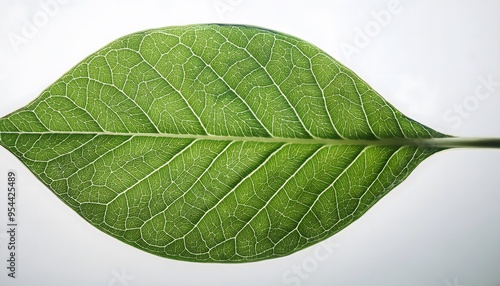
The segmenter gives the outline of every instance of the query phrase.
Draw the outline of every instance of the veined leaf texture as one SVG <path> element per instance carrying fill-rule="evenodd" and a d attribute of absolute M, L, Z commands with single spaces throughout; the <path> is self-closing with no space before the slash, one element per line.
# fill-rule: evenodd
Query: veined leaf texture
<path fill-rule="evenodd" d="M 256 27 L 214 24 L 162 28 L 135 33 L 119 39 L 86 58 L 49 87 L 32 103 L 0 120 L 0 144 L 14 154 L 60 199 L 95 227 L 128 244 L 156 255 L 175 259 L 203 262 L 246 262 L 285 256 L 330 237 L 357 219 L 381 198 L 406 178 L 417 165 L 429 156 L 447 147 L 433 144 L 433 140 L 448 137 L 403 115 L 353 72 L 313 45 L 292 36 Z"/>

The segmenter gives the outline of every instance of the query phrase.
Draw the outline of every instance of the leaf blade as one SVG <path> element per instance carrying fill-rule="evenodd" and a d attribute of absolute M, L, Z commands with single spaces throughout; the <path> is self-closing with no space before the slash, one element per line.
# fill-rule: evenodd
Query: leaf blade
<path fill-rule="evenodd" d="M 42 93 L 40 97 L 24 108 L 0 119 L 0 144 L 12 152 L 62 200 L 97 228 L 135 247 L 165 257 L 194 261 L 245 262 L 287 255 L 331 236 L 359 217 L 410 173 L 420 162 L 441 148 L 418 144 L 424 140 L 446 136 L 405 117 L 352 72 L 314 46 L 294 37 L 253 27 L 220 25 L 200 25 L 158 29 L 137 33 L 119 39 L 88 57 Z"/>

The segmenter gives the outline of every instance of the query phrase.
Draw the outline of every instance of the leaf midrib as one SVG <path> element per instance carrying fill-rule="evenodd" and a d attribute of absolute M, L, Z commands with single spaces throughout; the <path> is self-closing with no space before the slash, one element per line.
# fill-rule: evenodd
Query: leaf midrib
<path fill-rule="evenodd" d="M 347 145 L 370 146 L 402 146 L 435 147 L 447 148 L 458 147 L 480 147 L 476 145 L 484 146 L 484 142 L 500 146 L 500 138 L 464 138 L 454 137 L 432 138 L 392 138 L 370 139 L 339 139 L 321 138 L 317 137 L 313 138 L 270 137 L 254 137 L 213 135 L 191 134 L 155 133 L 138 133 L 116 132 L 94 132 L 72 131 L 51 131 L 35 132 L 13 131 L 0 131 L 0 135 L 4 134 L 23 135 L 85 135 L 102 136 L 151 137 L 202 140 L 231 141 L 245 141 L 269 143 L 315 144 L 326 145 Z"/>

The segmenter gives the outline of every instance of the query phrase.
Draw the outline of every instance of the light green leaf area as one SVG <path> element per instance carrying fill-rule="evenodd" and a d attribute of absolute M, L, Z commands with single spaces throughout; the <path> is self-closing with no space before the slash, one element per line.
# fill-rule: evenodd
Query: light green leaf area
<path fill-rule="evenodd" d="M 313 45 L 289 35 L 254 27 L 226 25 L 194 25 L 150 30 L 129 35 L 115 41 L 88 57 L 49 87 L 32 103 L 0 120 L 0 144 L 14 154 L 49 188 L 64 202 L 91 224 L 108 234 L 139 249 L 164 257 L 201 262 L 248 262 L 287 255 L 328 238 L 354 221 L 405 178 L 422 160 L 441 149 L 420 143 L 419 139 L 445 136 L 406 117 L 387 102 L 354 73 Z"/>

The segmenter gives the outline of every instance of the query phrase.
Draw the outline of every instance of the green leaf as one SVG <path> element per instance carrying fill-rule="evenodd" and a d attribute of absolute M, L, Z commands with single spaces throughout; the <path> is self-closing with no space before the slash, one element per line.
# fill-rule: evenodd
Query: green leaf
<path fill-rule="evenodd" d="M 0 144 L 14 154 L 49 188 L 65 203 L 95 227 L 122 241 L 140 249 L 163 257 L 200 262 L 246 262 L 288 255 L 330 237 L 354 221 L 405 178 L 424 159 L 445 147 L 434 138 L 447 137 L 404 116 L 354 73 L 313 45 L 289 35 L 254 27 L 226 25 L 194 25 L 150 30 L 129 35 L 115 41 L 85 59 L 49 87 L 32 103 L 0 120 Z"/>

